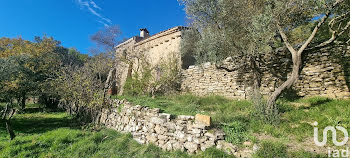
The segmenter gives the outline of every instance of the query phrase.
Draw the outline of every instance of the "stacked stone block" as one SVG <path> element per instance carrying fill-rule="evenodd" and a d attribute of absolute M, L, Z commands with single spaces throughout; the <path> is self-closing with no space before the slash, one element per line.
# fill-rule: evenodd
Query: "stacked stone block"
<path fill-rule="evenodd" d="M 134 106 L 130 103 L 124 100 L 114 100 L 112 104 L 114 108 L 107 109 L 103 109 L 99 123 L 107 127 L 118 131 L 132 134 L 134 139 L 141 144 L 147 144 L 152 143 L 167 151 L 176 150 L 186 151 L 190 153 L 195 153 L 206 150 L 206 149 L 217 145 L 220 140 L 221 146 L 224 139 L 224 132 L 218 129 L 210 129 L 210 127 L 206 125 L 194 120 L 194 116 L 181 115 L 174 118 L 170 114 L 162 113 L 157 108 L 153 109 L 138 105 Z"/>
<path fill-rule="evenodd" d="M 305 58 L 305 62 L 298 81 L 295 84 L 293 88 L 297 95 L 304 97 L 317 96 L 323 96 L 333 98 L 350 98 L 350 68 L 349 53 L 337 58 L 329 52 L 321 52 L 309 54 Z M 244 73 L 236 71 L 230 72 L 224 69 L 218 69 L 215 64 L 208 63 L 196 66 L 190 66 L 189 69 L 182 71 L 182 83 L 181 87 L 183 92 L 189 92 L 200 96 L 213 94 L 235 99 L 247 99 L 252 93 L 252 78 L 251 73 Z M 290 74 L 292 64 L 287 54 L 285 55 L 282 54 L 276 59 L 271 60 L 266 66 L 262 66 L 263 73 L 261 91 L 263 95 L 269 95 L 280 85 L 285 81 Z"/>

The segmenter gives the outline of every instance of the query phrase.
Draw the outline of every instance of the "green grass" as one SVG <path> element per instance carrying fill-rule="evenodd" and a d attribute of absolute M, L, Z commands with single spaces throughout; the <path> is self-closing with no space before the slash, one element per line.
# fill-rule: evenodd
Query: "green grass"
<path fill-rule="evenodd" d="M 64 113 L 33 113 L 29 114 L 19 114 L 14 117 L 13 122 L 14 129 L 17 136 L 14 141 L 9 141 L 3 122 L 0 123 L 0 157 L 8 158 L 19 157 L 65 157 L 69 158 L 74 157 L 78 158 L 83 157 L 137 157 L 141 158 L 148 157 L 152 158 L 155 157 L 213 157 L 231 157 L 223 152 L 213 148 L 210 149 L 197 155 L 189 155 L 186 153 L 178 151 L 170 152 L 166 152 L 153 145 L 141 145 L 134 141 L 130 134 L 122 134 L 115 131 L 114 130 L 102 129 L 98 131 L 82 130 L 71 117 Z"/>
<path fill-rule="evenodd" d="M 252 109 L 252 104 L 248 101 L 244 101 L 230 100 L 223 97 L 217 96 L 199 97 L 192 95 L 175 95 L 171 96 L 161 96 L 154 98 L 142 96 L 133 97 L 131 96 L 118 96 L 119 99 L 126 99 L 134 104 L 138 104 L 151 107 L 152 108 L 160 108 L 163 112 L 168 113 L 175 115 L 194 115 L 198 113 L 212 116 L 214 124 L 230 123 L 230 122 L 238 119 L 243 121 L 248 119 L 250 112 Z"/>
<path fill-rule="evenodd" d="M 119 99 L 126 99 L 134 104 L 138 104 L 155 108 L 159 108 L 165 112 L 176 115 L 183 114 L 194 115 L 198 113 L 206 114 L 212 117 L 214 125 L 232 133 L 231 142 L 238 145 L 246 140 L 257 141 L 254 135 L 259 134 L 265 134 L 280 139 L 285 143 L 287 143 L 294 139 L 298 142 L 303 141 L 308 138 L 313 137 L 313 127 L 311 124 L 316 121 L 320 124 L 318 126 L 320 130 L 328 126 L 342 125 L 345 128 L 350 129 L 350 100 L 338 100 L 319 97 L 307 98 L 290 101 L 283 99 L 278 100 L 278 106 L 281 113 L 280 122 L 275 125 L 268 124 L 254 116 L 255 108 L 253 104 L 249 101 L 242 101 L 232 100 L 217 96 L 199 97 L 187 94 L 185 95 L 165 96 L 155 97 L 156 98 L 144 97 L 120 96 Z M 230 124 L 239 124 L 240 129 L 225 129 L 225 127 L 230 126 Z"/>
<path fill-rule="evenodd" d="M 261 143 L 261 149 L 254 155 L 257 157 L 268 157 L 283 158 L 288 156 L 287 151 L 287 147 L 281 143 L 273 142 L 271 142 L 265 141 Z"/>
<path fill-rule="evenodd" d="M 64 113 L 32 113 L 28 114 L 16 114 L 11 121 L 13 125 L 13 129 L 15 132 L 17 136 L 26 136 L 34 134 L 40 134 L 53 130 L 60 128 L 77 128 L 77 124 L 71 117 Z M 5 125 L 2 121 L 0 124 L 0 141 L 8 140 L 9 138 L 8 134 L 6 132 Z"/>
<path fill-rule="evenodd" d="M 292 134 L 300 140 L 313 136 L 313 127 L 311 124 L 317 121 L 319 129 L 323 129 L 327 126 L 334 126 L 339 125 L 347 129 L 350 129 L 350 112 L 350 100 L 334 100 L 326 98 L 318 97 L 303 99 L 296 100 L 295 103 L 280 101 L 280 105 L 281 104 L 288 109 L 282 115 L 282 121 L 279 126 L 279 132 L 273 132 L 276 136 L 280 135 L 283 136 L 283 133 Z M 298 107 L 292 105 L 296 104 L 302 105 Z"/>
<path fill-rule="evenodd" d="M 250 101 L 242 101 L 232 100 L 217 96 L 199 97 L 191 95 L 176 95 L 172 96 L 163 96 L 154 98 L 146 97 L 133 97 L 127 96 L 119 97 L 119 99 L 125 98 L 133 103 L 148 106 L 154 108 L 159 108 L 164 112 L 176 115 L 194 115 L 198 113 L 209 115 L 213 118 L 214 125 L 223 129 L 228 135 L 228 140 L 239 146 L 245 141 L 248 140 L 261 145 L 261 150 L 253 156 L 258 157 L 268 157 L 272 155 L 279 157 L 322 157 L 302 150 L 293 151 L 289 151 L 287 147 L 287 143 L 300 143 L 306 139 L 313 136 L 313 128 L 310 123 L 317 121 L 320 129 L 330 125 L 340 125 L 349 130 L 350 126 L 350 100 L 335 100 L 319 97 L 301 99 L 290 101 L 282 99 L 278 101 L 278 105 L 281 112 L 281 120 L 279 124 L 273 125 L 267 124 L 253 116 L 255 109 Z M 211 149 L 197 155 L 189 155 L 185 153 L 177 151 L 173 152 L 166 152 L 153 145 L 140 145 L 132 139 L 130 135 L 121 134 L 112 130 L 103 129 L 99 131 L 82 130 L 73 118 L 64 113 L 29 113 L 25 114 L 17 114 L 13 119 L 13 127 L 17 136 L 15 140 L 10 142 L 8 141 L 9 137 L 6 133 L 4 123 L 0 121 L 0 157 L 228 157 L 224 153 L 215 149 Z M 271 136 L 275 139 L 269 140 L 259 140 L 254 136 L 263 134 Z"/>
<path fill-rule="evenodd" d="M 260 149 L 252 156 L 255 158 L 319 158 L 323 157 L 325 158 L 328 156 L 323 156 L 315 154 L 301 150 L 296 152 L 288 152 L 287 150 L 287 146 L 280 142 L 267 141 L 263 141 L 260 145 Z"/>
<path fill-rule="evenodd" d="M 256 119 L 253 116 L 255 108 L 250 101 L 240 101 L 227 99 L 223 97 L 217 96 L 199 97 L 191 95 L 178 95 L 174 96 L 163 96 L 154 98 L 144 97 L 119 96 L 118 99 L 126 99 L 134 104 L 138 104 L 155 108 L 159 108 L 164 112 L 176 115 L 185 114 L 190 115 L 194 115 L 198 113 L 210 115 L 213 119 L 214 124 L 228 124 L 239 121 L 245 125 L 248 125 L 250 129 L 256 132 L 267 132 L 276 136 L 283 136 L 283 133 L 299 135 L 305 135 L 310 136 L 313 131 L 312 126 L 308 123 L 319 122 L 319 127 L 323 128 L 330 125 L 340 125 L 346 128 L 350 128 L 350 104 L 350 100 L 334 100 L 322 97 L 318 97 L 303 99 L 299 99 L 292 102 L 283 100 L 282 99 L 278 101 L 278 105 L 281 112 L 281 119 L 280 124 L 277 125 L 278 129 L 278 132 L 271 132 L 272 128 L 276 128 L 276 125 L 270 125 Z M 299 103 L 299 107 L 294 105 Z"/>
<path fill-rule="evenodd" d="M 30 109 L 28 110 L 33 109 L 37 109 L 42 107 L 44 107 L 39 105 L 41 104 L 33 103 L 27 103 L 26 105 L 26 109 Z M 6 103 L 0 103 L 0 109 L 5 108 L 6 107 Z M 20 108 L 19 107 L 17 104 L 14 104 L 14 107 Z"/>

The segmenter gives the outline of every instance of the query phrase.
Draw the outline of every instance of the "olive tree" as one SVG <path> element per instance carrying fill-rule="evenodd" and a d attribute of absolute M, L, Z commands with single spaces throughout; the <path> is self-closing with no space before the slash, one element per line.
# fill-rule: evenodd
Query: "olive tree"
<path fill-rule="evenodd" d="M 276 100 L 285 89 L 289 88 L 298 80 L 303 60 L 302 59 L 302 55 L 309 49 L 321 48 L 332 44 L 345 34 L 349 37 L 350 18 L 349 13 L 350 5 L 350 1 L 346 0 L 325 0 L 315 1 L 311 0 L 307 1 L 299 0 L 286 0 L 284 1 L 273 1 L 267 6 L 265 14 L 269 14 L 273 15 L 270 23 L 272 30 L 278 32 L 278 33 L 282 39 L 283 43 L 288 50 L 292 57 L 293 66 L 291 74 L 285 82 L 276 89 L 270 96 L 267 103 L 267 114 L 271 113 L 276 107 Z M 293 41 L 290 41 L 288 35 L 296 28 L 309 23 L 314 24 L 312 31 L 307 34 L 301 43 L 297 44 Z M 320 31 L 323 26 L 328 28 L 329 39 L 314 40 L 316 36 Z"/>
<path fill-rule="evenodd" d="M 228 57 L 235 59 L 236 70 L 244 67 L 254 71 L 255 80 L 259 80 L 258 76 L 260 67 L 259 61 L 263 60 L 262 56 L 269 54 L 278 48 L 283 47 L 287 49 L 291 55 L 293 64 L 292 69 L 292 73 L 284 83 L 277 87 L 275 91 L 269 97 L 265 111 L 266 115 L 270 115 L 277 112 L 276 101 L 283 91 L 291 87 L 298 79 L 302 64 L 302 54 L 309 50 L 322 48 L 334 44 L 339 44 L 338 40 L 347 36 L 344 44 L 349 44 L 349 0 L 180 0 L 181 3 L 185 5 L 185 9 L 192 26 L 200 32 L 201 38 L 196 43 L 195 55 L 198 60 L 219 62 Z M 259 84 L 255 84 L 256 89 Z"/>

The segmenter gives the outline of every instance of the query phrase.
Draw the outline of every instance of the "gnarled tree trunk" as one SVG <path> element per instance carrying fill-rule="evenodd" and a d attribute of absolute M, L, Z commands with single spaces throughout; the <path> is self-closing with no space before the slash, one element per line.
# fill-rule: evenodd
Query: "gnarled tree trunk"
<path fill-rule="evenodd" d="M 10 138 L 12 141 L 16 136 L 12 128 L 11 120 L 10 119 L 6 119 L 5 123 L 6 121 L 6 127 L 8 134 L 9 132 Z"/>
<path fill-rule="evenodd" d="M 276 103 L 275 103 L 277 99 L 284 90 L 289 88 L 298 80 L 301 66 L 302 62 L 301 53 L 300 55 L 296 52 L 292 52 L 291 55 L 292 53 L 293 66 L 291 76 L 279 87 L 272 93 L 268 100 L 267 105 L 266 113 L 269 115 L 273 114 L 274 110 L 276 110 Z"/>
<path fill-rule="evenodd" d="M 9 104 L 7 104 L 5 110 L 4 110 L 1 112 L 2 118 L 1 118 L 4 122 L 5 120 L 6 128 L 6 129 L 10 136 L 10 139 L 13 140 L 16 136 L 12 128 L 11 119 L 15 113 L 16 111 L 15 109 L 11 109 L 11 112 L 9 109 Z"/>
<path fill-rule="evenodd" d="M 343 0 L 337 0 L 332 6 L 314 28 L 312 33 L 311 34 L 301 47 L 297 50 L 294 49 L 292 45 L 288 42 L 288 38 L 286 34 L 285 35 L 284 30 L 278 23 L 277 26 L 278 30 L 283 40 L 283 42 L 288 49 L 292 56 L 293 66 L 292 73 L 290 77 L 280 86 L 273 92 L 269 98 L 267 103 L 266 114 L 269 115 L 273 114 L 274 111 L 277 111 L 276 102 L 276 101 L 283 91 L 290 87 L 298 80 L 302 62 L 301 56 L 304 51 L 309 45 L 314 38 L 316 34 L 319 30 L 320 28 L 325 22 L 329 17 L 331 14 L 331 12 L 338 4 L 343 2 Z M 331 38 L 331 42 L 330 41 L 326 41 L 324 45 L 326 45 L 332 43 L 336 38 Z M 346 29 L 348 28 L 347 26 Z"/>

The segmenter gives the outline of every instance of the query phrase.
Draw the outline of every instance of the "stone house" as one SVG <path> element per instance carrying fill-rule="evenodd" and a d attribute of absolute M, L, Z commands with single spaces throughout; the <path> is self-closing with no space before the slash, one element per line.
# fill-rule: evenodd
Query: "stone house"
<path fill-rule="evenodd" d="M 168 62 L 172 59 L 176 59 L 180 66 L 187 65 L 181 72 L 182 76 L 181 87 L 182 91 L 192 93 L 198 95 L 208 95 L 212 94 L 224 96 L 229 98 L 242 99 L 247 99 L 250 95 L 252 89 L 249 83 L 249 73 L 242 74 L 236 71 L 230 72 L 217 68 L 215 64 L 207 63 L 195 66 L 188 66 L 195 64 L 182 59 L 180 51 L 182 37 L 184 32 L 190 28 L 179 26 L 151 35 L 147 29 L 140 29 L 140 36 L 135 36 L 116 46 L 116 55 L 128 58 L 130 62 L 124 62 L 120 64 L 118 78 L 118 93 L 122 95 L 124 85 L 128 76 L 130 76 L 137 71 L 142 71 L 143 66 L 139 59 L 142 57 L 147 60 L 152 67 L 164 62 Z M 305 63 L 298 82 L 294 86 L 293 90 L 297 96 L 324 96 L 332 98 L 350 98 L 350 50 L 348 47 L 342 55 L 335 57 L 333 52 L 329 50 L 323 50 L 305 55 Z M 286 52 L 281 52 L 281 55 L 275 59 L 275 61 L 265 68 L 262 82 L 261 91 L 263 95 L 269 95 L 287 78 L 291 62 Z M 223 61 L 231 64 L 229 58 Z M 163 74 L 155 73 L 153 75 L 159 76 Z M 338 54 L 343 52 L 335 50 Z"/>
<path fill-rule="evenodd" d="M 123 85 L 125 84 L 127 77 L 132 75 L 135 71 L 142 71 L 142 64 L 139 58 L 143 58 L 142 60 L 147 60 L 151 67 L 158 65 L 164 62 L 169 62 L 170 59 L 176 59 L 179 63 L 180 66 L 181 64 L 180 45 L 182 37 L 183 31 L 187 30 L 187 27 L 177 26 L 161 32 L 151 35 L 146 28 L 140 29 L 140 36 L 135 36 L 116 46 L 116 55 L 123 58 L 128 60 L 128 62 L 122 62 L 118 68 L 120 70 L 118 75 L 118 79 L 120 83 L 118 83 L 117 87 L 120 87 L 118 91 L 119 94 L 123 93 Z M 159 73 L 154 75 L 160 75 Z"/>

